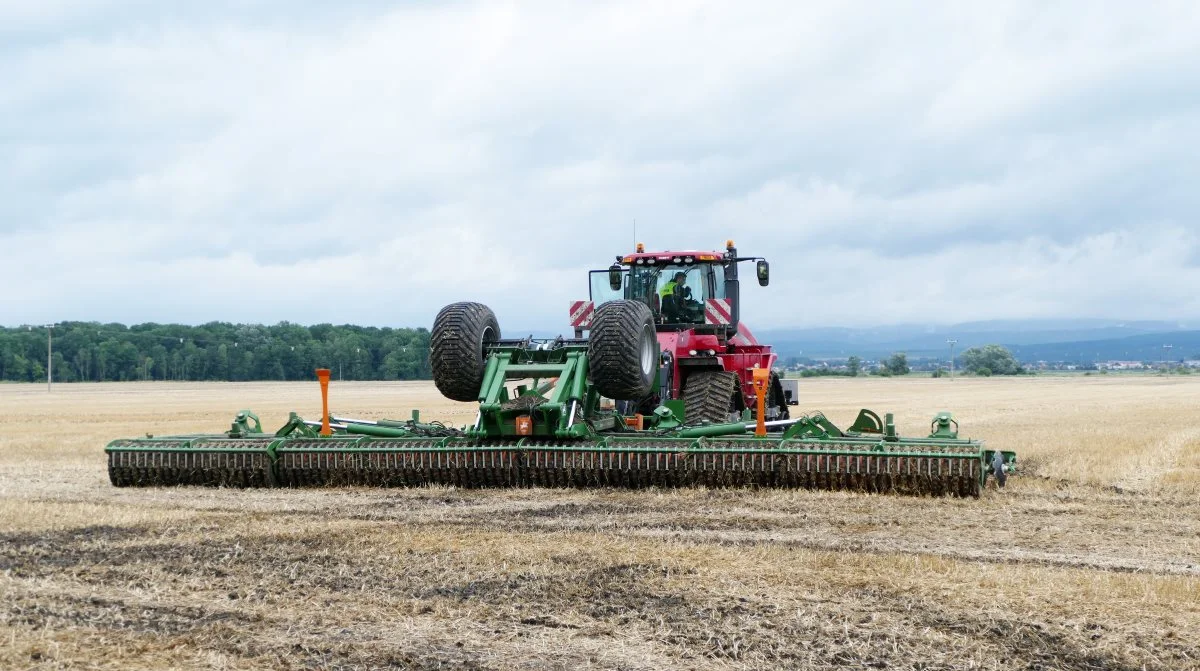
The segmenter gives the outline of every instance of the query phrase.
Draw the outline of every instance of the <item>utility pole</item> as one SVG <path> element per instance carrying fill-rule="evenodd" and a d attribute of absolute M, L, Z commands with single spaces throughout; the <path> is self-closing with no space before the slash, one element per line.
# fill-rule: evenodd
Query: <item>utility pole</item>
<path fill-rule="evenodd" d="M 953 380 L 954 378 L 954 347 L 958 341 L 955 339 L 948 339 L 947 342 L 950 348 L 950 379 Z"/>
<path fill-rule="evenodd" d="M 1162 365 L 1165 371 L 1167 368 L 1167 357 L 1169 354 L 1169 350 L 1173 349 L 1173 345 L 1167 344 L 1163 344 L 1163 350 Z"/>

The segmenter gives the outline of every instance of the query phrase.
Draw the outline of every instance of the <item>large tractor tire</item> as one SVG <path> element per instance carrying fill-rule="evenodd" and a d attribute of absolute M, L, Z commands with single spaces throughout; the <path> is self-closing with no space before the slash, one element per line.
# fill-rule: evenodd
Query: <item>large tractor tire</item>
<path fill-rule="evenodd" d="M 601 304 L 595 311 L 588 340 L 589 375 L 594 386 L 603 396 L 616 400 L 641 400 L 651 392 L 659 360 L 660 351 L 655 331 L 653 315 L 649 307 L 638 301 L 616 300 Z"/>
<path fill-rule="evenodd" d="M 682 395 L 684 403 L 685 421 L 690 424 L 730 422 L 734 414 L 740 412 L 744 405 L 739 377 L 736 373 L 724 371 L 698 371 L 689 375 L 683 384 Z"/>
<path fill-rule="evenodd" d="M 458 302 L 446 306 L 436 316 L 432 330 L 430 362 L 435 385 L 444 396 L 452 400 L 466 402 L 478 400 L 486 367 L 485 347 L 487 343 L 499 341 L 501 334 L 498 322 L 492 310 L 485 305 L 472 302 Z"/>

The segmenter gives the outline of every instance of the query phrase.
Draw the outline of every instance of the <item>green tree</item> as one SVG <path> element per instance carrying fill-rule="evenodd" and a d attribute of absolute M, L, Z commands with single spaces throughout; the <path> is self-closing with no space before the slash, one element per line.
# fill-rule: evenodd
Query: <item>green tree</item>
<path fill-rule="evenodd" d="M 1016 360 L 1008 349 L 998 344 L 991 344 L 981 347 L 970 348 L 962 353 L 961 358 L 963 368 L 978 375 L 988 376 L 993 375 L 1015 375 L 1025 373 L 1024 369 Z"/>
<path fill-rule="evenodd" d="M 211 379 L 218 380 L 229 380 L 229 345 L 225 343 L 221 343 L 216 347 L 208 347 L 207 350 L 209 354 L 209 367 Z"/>
<path fill-rule="evenodd" d="M 849 376 L 856 377 L 860 374 L 862 361 L 860 357 L 853 355 L 847 359 L 847 372 Z"/>
<path fill-rule="evenodd" d="M 88 346 L 77 349 L 73 358 L 75 367 L 77 372 L 77 379 L 84 381 L 89 381 L 93 379 L 92 365 L 93 353 L 92 347 Z"/>
<path fill-rule="evenodd" d="M 892 354 L 884 363 L 884 368 L 892 375 L 905 375 L 910 372 L 910 368 L 907 362 L 907 358 L 906 353 L 901 352 Z"/>
<path fill-rule="evenodd" d="M 169 371 L 169 355 L 167 349 L 160 343 L 155 343 L 149 349 L 149 357 L 153 359 L 154 363 L 151 373 L 151 379 L 163 380 L 168 379 Z"/>

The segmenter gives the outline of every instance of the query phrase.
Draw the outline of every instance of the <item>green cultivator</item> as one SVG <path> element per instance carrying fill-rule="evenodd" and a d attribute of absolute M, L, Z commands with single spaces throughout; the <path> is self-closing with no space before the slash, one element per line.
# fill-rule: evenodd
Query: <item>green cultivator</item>
<path fill-rule="evenodd" d="M 684 402 L 668 398 L 655 405 L 610 402 L 594 381 L 614 373 L 595 364 L 610 357 L 614 344 L 601 339 L 501 340 L 492 315 L 463 308 L 449 316 L 467 318 L 466 324 L 434 325 L 434 379 L 446 395 L 462 400 L 463 388 L 475 388 L 480 410 L 473 425 L 457 428 L 422 422 L 416 410 L 408 421 L 369 421 L 329 415 L 327 408 L 321 421 L 306 421 L 295 415 L 275 433 L 264 433 L 255 414 L 243 410 L 225 434 L 115 440 L 106 447 L 110 479 L 115 486 L 201 485 L 238 487 L 365 486 L 385 487 L 436 484 L 466 487 L 776 487 L 940 495 L 978 496 L 990 474 L 1003 486 L 1016 455 L 987 449 L 978 441 L 957 438 L 957 424 L 947 412 L 935 417 L 927 438 L 900 438 L 890 418 L 864 409 L 849 430 L 840 430 L 821 414 L 770 420 L 764 408 L 773 380 L 766 369 L 755 369 L 753 376 L 757 405 L 719 422 L 690 420 Z M 649 378 L 658 382 L 661 372 L 652 356 Z M 646 372 L 646 356 L 632 358 Z M 319 371 L 326 396 L 328 372 Z"/>

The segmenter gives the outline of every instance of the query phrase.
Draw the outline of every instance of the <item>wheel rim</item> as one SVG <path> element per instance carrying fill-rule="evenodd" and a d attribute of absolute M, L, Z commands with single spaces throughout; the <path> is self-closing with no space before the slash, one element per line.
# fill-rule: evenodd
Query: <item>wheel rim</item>
<path fill-rule="evenodd" d="M 490 342 L 496 341 L 495 332 L 490 326 L 486 326 L 482 333 L 480 345 L 480 360 L 486 360 L 487 356 L 486 345 Z"/>
<path fill-rule="evenodd" d="M 657 353 L 656 340 L 653 329 L 648 326 L 643 329 L 641 353 L 641 367 L 643 375 L 648 376 L 652 373 L 657 357 Z"/>

